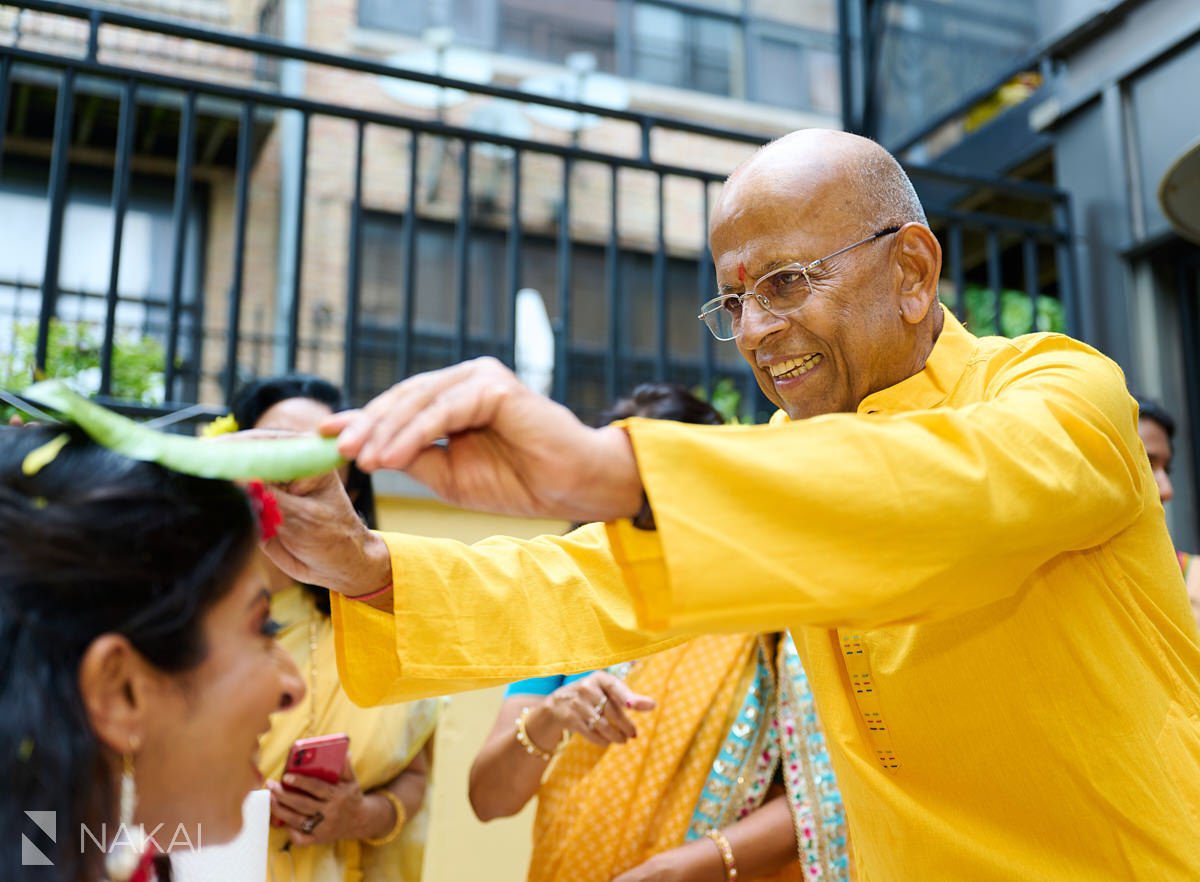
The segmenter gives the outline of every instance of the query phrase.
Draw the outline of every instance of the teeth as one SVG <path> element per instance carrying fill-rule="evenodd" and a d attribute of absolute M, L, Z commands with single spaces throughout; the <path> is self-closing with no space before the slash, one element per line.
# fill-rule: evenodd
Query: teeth
<path fill-rule="evenodd" d="M 819 354 L 811 354 L 799 359 L 792 359 L 770 365 L 769 370 L 773 378 L 777 379 L 784 378 L 790 378 L 802 375 L 810 370 L 818 364 L 823 357 Z"/>

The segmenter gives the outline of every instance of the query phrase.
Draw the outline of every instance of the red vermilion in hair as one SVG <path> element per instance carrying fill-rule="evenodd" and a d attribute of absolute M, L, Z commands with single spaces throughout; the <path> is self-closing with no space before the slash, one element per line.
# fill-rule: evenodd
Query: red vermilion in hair
<path fill-rule="evenodd" d="M 246 491 L 252 503 L 258 520 L 260 531 L 260 540 L 264 542 L 268 541 L 276 535 L 279 527 L 284 521 L 276 498 L 265 486 L 262 481 L 250 481 L 246 486 Z"/>

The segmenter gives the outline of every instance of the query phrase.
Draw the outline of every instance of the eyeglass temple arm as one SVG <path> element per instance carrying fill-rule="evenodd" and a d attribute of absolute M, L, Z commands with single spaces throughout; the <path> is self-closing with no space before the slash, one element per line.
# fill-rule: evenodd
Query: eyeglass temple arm
<path fill-rule="evenodd" d="M 803 269 L 807 270 L 813 268 L 834 257 L 838 256 L 863 244 L 866 244 L 882 237 L 888 235 L 898 232 L 902 226 L 896 225 L 880 230 L 873 234 L 820 259 L 816 260 L 809 264 Z"/>

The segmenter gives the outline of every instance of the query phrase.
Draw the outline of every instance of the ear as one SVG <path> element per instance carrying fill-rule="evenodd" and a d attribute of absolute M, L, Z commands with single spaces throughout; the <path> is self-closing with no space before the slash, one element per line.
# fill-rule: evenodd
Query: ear
<path fill-rule="evenodd" d="M 80 692 L 89 721 L 99 741 L 118 754 L 130 751 L 135 745 L 144 744 L 152 697 L 155 692 L 155 672 L 124 635 L 109 633 L 100 636 L 89 645 L 82 658 L 78 675 Z"/>
<path fill-rule="evenodd" d="M 899 276 L 899 287 L 897 293 L 897 303 L 901 317 L 909 325 L 917 325 L 924 321 L 931 308 L 936 302 L 941 266 L 941 246 L 929 227 L 916 223 L 907 223 L 897 234 L 897 265 Z"/>

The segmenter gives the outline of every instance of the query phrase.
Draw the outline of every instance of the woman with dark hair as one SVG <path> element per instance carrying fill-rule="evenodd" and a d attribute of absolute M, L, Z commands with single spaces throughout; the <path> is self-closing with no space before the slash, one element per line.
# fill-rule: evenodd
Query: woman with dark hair
<path fill-rule="evenodd" d="M 0 774 L 3 778 L 0 840 L 11 844 L 0 869 L 2 882 L 39 879 L 37 867 L 19 866 L 12 849 L 31 828 L 27 811 L 52 812 L 56 828 L 47 878 L 77 882 L 167 879 L 170 847 L 210 845 L 231 840 L 241 827 L 243 800 L 263 782 L 257 768 L 258 739 L 269 727 L 271 713 L 300 703 L 306 690 L 293 663 L 275 642 L 265 574 L 255 558 L 256 519 L 245 493 L 232 483 L 186 476 L 101 449 L 75 429 L 0 427 Z M 63 433 L 70 440 L 49 463 L 37 468 L 30 456 Z"/>
<path fill-rule="evenodd" d="M 272 615 L 282 626 L 278 639 L 298 664 L 309 694 L 294 715 L 277 718 L 262 744 L 261 770 L 268 779 L 275 827 L 271 832 L 269 857 L 272 882 L 417 882 L 420 877 L 428 815 L 425 804 L 438 703 L 430 700 L 370 709 L 359 708 L 346 696 L 338 680 L 328 590 L 297 584 L 265 560 L 270 573 Z M 241 389 L 233 401 L 232 414 L 239 427 L 312 433 L 323 419 L 345 406 L 341 392 L 329 382 L 314 376 L 291 375 L 255 380 Z M 290 792 L 278 783 L 291 744 L 298 738 L 345 732 L 350 736 L 350 758 L 336 786 L 305 777 L 286 782 L 304 792 Z M 369 477 L 350 464 L 341 475 L 360 518 L 370 527 L 375 527 L 374 495 Z"/>

